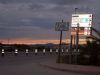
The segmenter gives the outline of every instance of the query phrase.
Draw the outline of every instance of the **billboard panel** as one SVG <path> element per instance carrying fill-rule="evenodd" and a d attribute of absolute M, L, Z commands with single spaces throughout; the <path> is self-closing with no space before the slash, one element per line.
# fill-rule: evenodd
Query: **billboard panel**
<path fill-rule="evenodd" d="M 56 22 L 55 26 L 55 30 L 58 31 L 68 31 L 69 29 L 69 22 Z"/>
<path fill-rule="evenodd" d="M 91 35 L 91 29 L 86 27 L 85 29 L 84 27 L 84 35 Z"/>
<path fill-rule="evenodd" d="M 72 20 L 71 27 L 77 27 L 77 24 L 79 24 L 79 27 L 91 27 L 92 25 L 92 14 L 72 14 Z"/>
<path fill-rule="evenodd" d="M 87 36 L 90 36 L 91 34 L 91 28 L 89 27 L 80 27 L 79 30 L 79 34 L 78 32 L 79 36 L 85 36 L 83 35 Z M 78 28 L 75 27 L 71 28 L 71 35 L 76 35 L 77 29 Z"/>

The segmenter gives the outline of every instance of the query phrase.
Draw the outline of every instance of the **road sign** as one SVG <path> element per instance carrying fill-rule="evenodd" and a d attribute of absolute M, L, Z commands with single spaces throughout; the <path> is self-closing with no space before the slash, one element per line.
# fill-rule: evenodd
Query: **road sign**
<path fill-rule="evenodd" d="M 56 22 L 55 26 L 55 30 L 58 31 L 68 31 L 69 29 L 69 22 Z"/>
<path fill-rule="evenodd" d="M 78 22 L 79 23 L 79 27 L 91 27 L 92 25 L 92 14 L 72 14 L 72 22 L 71 27 L 77 27 Z"/>

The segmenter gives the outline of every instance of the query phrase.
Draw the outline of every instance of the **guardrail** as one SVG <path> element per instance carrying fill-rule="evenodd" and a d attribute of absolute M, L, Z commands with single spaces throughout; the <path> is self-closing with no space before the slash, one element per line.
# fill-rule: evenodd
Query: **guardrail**
<path fill-rule="evenodd" d="M 60 49 L 50 49 L 48 50 L 44 49 L 40 51 L 41 50 L 35 49 L 32 51 L 30 52 L 33 53 L 36 55 L 40 52 L 42 52 L 43 55 L 45 55 L 48 51 L 51 56 L 54 52 L 55 53 L 58 54 L 59 50 Z M 80 50 L 78 48 L 78 51 L 75 50 L 77 49 L 75 49 L 71 51 L 68 49 L 61 49 L 61 53 L 63 54 L 72 55 L 76 55 L 80 54 Z M 14 53 L 15 57 L 16 56 L 21 52 L 17 49 L 15 49 L 14 52 L 9 52 L 11 53 Z M 5 55 L 5 53 L 10 53 L 8 52 L 6 52 L 5 49 L 2 49 L 1 52 L 1 56 L 4 57 Z M 22 52 L 26 54 L 27 57 L 29 55 L 30 51 L 29 49 L 25 49 L 25 50 L 26 51 Z"/>

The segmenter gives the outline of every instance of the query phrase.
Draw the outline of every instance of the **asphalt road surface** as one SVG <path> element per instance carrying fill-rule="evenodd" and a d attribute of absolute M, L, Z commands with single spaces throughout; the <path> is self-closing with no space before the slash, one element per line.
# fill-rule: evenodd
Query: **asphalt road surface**
<path fill-rule="evenodd" d="M 85 74 L 72 73 L 68 72 L 59 71 L 47 68 L 44 67 L 39 65 L 39 63 L 50 60 L 51 59 L 52 59 L 56 58 L 56 54 L 51 55 L 48 53 L 45 55 L 44 55 L 41 53 L 40 53 L 37 55 L 35 55 L 31 53 L 27 56 L 26 55 L 22 53 L 21 55 L 21 53 L 17 56 L 12 55 L 14 54 L 6 54 L 5 57 L 1 57 L 0 55 L 0 75 L 87 75 Z"/>

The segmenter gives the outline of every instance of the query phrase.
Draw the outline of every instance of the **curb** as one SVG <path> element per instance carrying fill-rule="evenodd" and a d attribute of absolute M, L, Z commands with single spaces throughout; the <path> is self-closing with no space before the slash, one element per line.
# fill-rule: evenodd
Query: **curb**
<path fill-rule="evenodd" d="M 47 68 L 48 68 L 60 71 L 67 72 L 77 73 L 81 74 L 85 74 L 96 75 L 100 75 L 100 72 L 97 73 L 97 72 L 90 71 L 92 72 L 88 71 L 79 71 L 74 69 L 72 70 L 67 68 L 67 69 L 60 68 L 51 66 L 52 65 L 43 64 L 45 63 L 40 63 L 39 65 L 44 67 Z"/>

